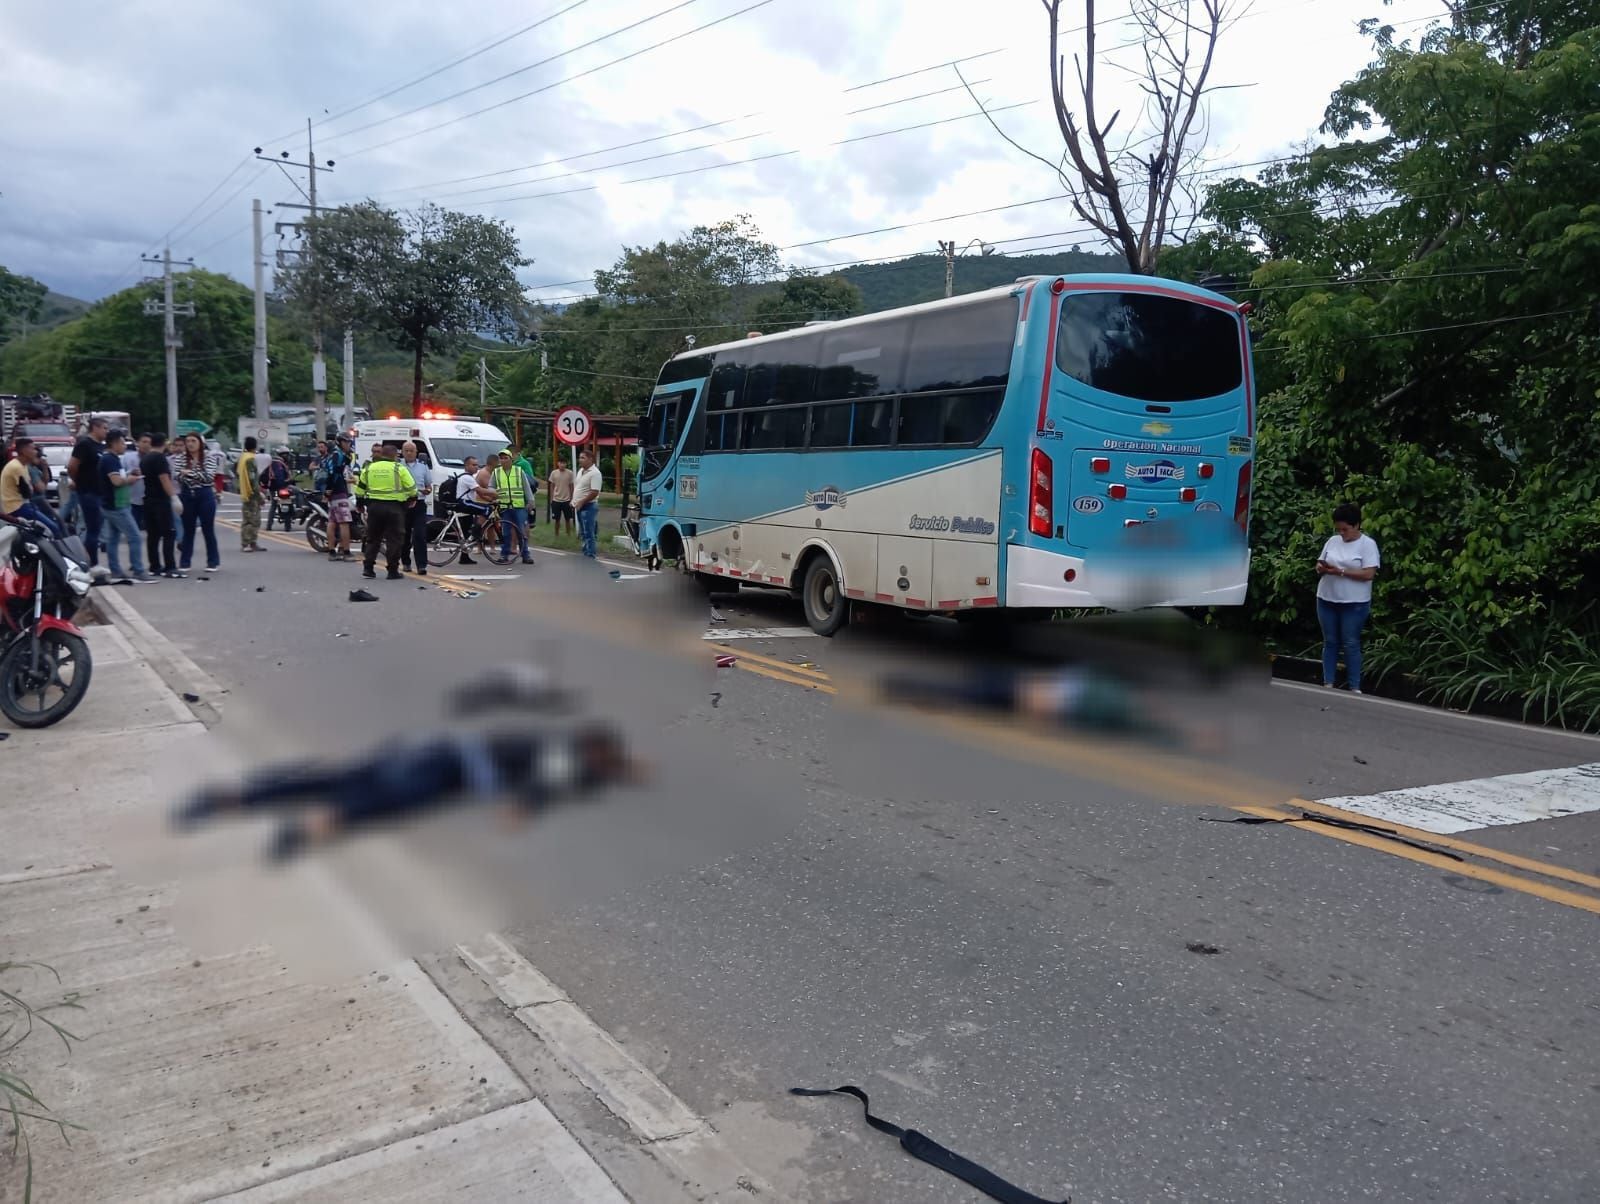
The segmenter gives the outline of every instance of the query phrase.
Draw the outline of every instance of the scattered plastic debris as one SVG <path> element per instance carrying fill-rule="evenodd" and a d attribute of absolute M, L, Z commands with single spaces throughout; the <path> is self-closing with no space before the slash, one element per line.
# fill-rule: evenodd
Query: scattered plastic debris
<path fill-rule="evenodd" d="M 1192 953 L 1203 955 L 1216 955 L 1222 952 L 1221 948 L 1210 943 L 1195 941 L 1185 943 L 1186 950 Z"/>
<path fill-rule="evenodd" d="M 716 667 L 721 668 L 733 667 L 736 663 L 737 657 L 731 654 L 723 654 L 716 657 Z"/>
<path fill-rule="evenodd" d="M 719 707 L 720 699 L 722 696 L 721 692 L 712 692 L 710 696 L 712 707 L 715 709 Z"/>
<path fill-rule="evenodd" d="M 200 695 L 190 692 L 184 692 L 181 696 L 184 702 L 189 703 L 196 703 L 201 702 Z"/>
<path fill-rule="evenodd" d="M 1366 760 L 1359 756 L 1353 756 L 1353 761 L 1359 764 L 1363 765 L 1367 765 L 1369 763 Z"/>
<path fill-rule="evenodd" d="M 474 590 L 466 590 L 455 593 L 457 597 L 463 599 L 471 599 L 481 597 L 481 592 Z"/>
<path fill-rule="evenodd" d="M 260 592 L 265 592 L 266 586 L 255 586 L 255 592 L 262 593 Z"/>

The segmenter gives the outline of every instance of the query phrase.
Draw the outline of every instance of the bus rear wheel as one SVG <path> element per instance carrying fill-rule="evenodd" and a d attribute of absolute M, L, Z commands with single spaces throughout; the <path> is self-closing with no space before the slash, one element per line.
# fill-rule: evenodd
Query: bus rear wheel
<path fill-rule="evenodd" d="M 844 625 L 848 617 L 849 605 L 832 562 L 824 555 L 819 555 L 808 566 L 802 586 L 802 598 L 805 617 L 812 630 L 822 636 L 832 636 Z"/>

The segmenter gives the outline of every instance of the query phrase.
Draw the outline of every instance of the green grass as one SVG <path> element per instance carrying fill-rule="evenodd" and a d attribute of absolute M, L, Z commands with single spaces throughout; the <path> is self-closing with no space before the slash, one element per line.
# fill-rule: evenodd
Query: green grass
<path fill-rule="evenodd" d="M 1600 732 L 1600 613 L 1592 606 L 1576 611 L 1551 612 L 1487 632 L 1470 617 L 1448 610 L 1424 611 L 1402 627 L 1375 640 L 1366 658 L 1378 674 L 1403 673 L 1414 681 L 1428 700 L 1468 711 L 1481 702 L 1505 703 L 1520 711 L 1522 720 L 1546 723 L 1577 731 Z"/>
<path fill-rule="evenodd" d="M 32 1085 L 15 1070 L 16 1051 L 40 1028 L 55 1034 L 70 1054 L 72 1043 L 81 1039 L 46 1013 L 82 1009 L 73 992 L 39 1005 L 0 985 L 0 1116 L 9 1117 L 11 1124 L 10 1168 L 0 1168 L 8 1176 L 20 1161 L 23 1179 L 22 1202 L 28 1204 L 32 1201 L 33 1169 L 31 1142 L 26 1123 L 31 1121 L 54 1126 L 63 1140 L 69 1144 L 68 1129 L 81 1131 L 83 1127 L 57 1116 Z M 10 976 L 48 972 L 60 986 L 59 974 L 51 967 L 38 963 L 0 961 L 0 983 Z"/>

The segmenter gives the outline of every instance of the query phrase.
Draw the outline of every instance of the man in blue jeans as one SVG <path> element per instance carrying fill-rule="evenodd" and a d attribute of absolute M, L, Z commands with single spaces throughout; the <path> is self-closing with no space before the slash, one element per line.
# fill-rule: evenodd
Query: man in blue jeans
<path fill-rule="evenodd" d="M 534 486 L 527 473 L 514 462 L 510 448 L 499 452 L 498 463 L 490 477 L 500 507 L 501 529 L 501 560 L 510 559 L 513 533 L 521 553 L 522 563 L 530 565 L 534 563 L 528 541 L 529 513 L 534 503 Z"/>
<path fill-rule="evenodd" d="M 98 553 L 102 522 L 102 499 L 103 487 L 101 460 L 105 452 L 103 441 L 109 427 L 105 418 L 95 417 L 90 420 L 86 434 L 77 440 L 66 469 L 74 487 L 74 495 L 83 517 L 83 541 L 91 566 L 99 565 Z"/>
<path fill-rule="evenodd" d="M 130 497 L 132 486 L 139 477 L 137 468 L 130 474 L 124 471 L 123 455 L 126 450 L 126 437 L 120 429 L 112 429 L 108 435 L 101 465 L 103 485 L 102 502 L 104 522 L 108 530 L 106 547 L 112 578 L 125 581 L 118 551 L 119 542 L 124 539 L 128 546 L 129 564 L 132 570 L 131 581 L 147 583 L 152 580 L 145 571 L 139 530 L 131 509 Z"/>
<path fill-rule="evenodd" d="M 579 454 L 579 470 L 573 484 L 573 502 L 576 514 L 582 553 L 586 557 L 593 559 L 597 556 L 598 503 L 603 482 L 591 451 L 585 450 Z"/>

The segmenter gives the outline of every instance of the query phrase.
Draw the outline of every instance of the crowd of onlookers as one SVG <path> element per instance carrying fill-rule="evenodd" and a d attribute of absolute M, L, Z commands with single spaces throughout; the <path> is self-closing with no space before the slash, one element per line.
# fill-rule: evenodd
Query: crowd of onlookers
<path fill-rule="evenodd" d="M 190 433 L 169 444 L 164 433 L 144 433 L 131 440 L 127 431 L 111 428 L 103 418 L 92 418 L 73 448 L 65 470 L 57 481 L 35 442 L 23 436 L 15 441 L 13 458 L 0 473 L 0 515 L 33 518 L 59 535 L 76 534 L 81 538 L 91 566 L 99 566 L 103 551 L 112 579 L 142 583 L 188 575 L 198 538 L 202 541 L 208 571 L 221 567 L 215 524 L 218 496 L 227 489 L 227 458 L 198 435 Z"/>
<path fill-rule="evenodd" d="M 286 450 L 269 455 L 250 437 L 237 461 L 231 465 L 221 450 L 193 432 L 170 442 L 162 433 L 131 434 L 95 416 L 78 439 L 59 481 L 32 439 L 20 436 L 0 477 L 0 515 L 33 518 L 56 533 L 80 536 L 92 567 L 99 566 L 103 554 L 113 581 L 136 583 L 187 576 L 200 540 L 208 573 L 222 566 L 216 530 L 218 499 L 232 487 L 241 496 L 241 552 L 257 552 L 262 511 L 306 469 L 327 505 L 327 551 L 331 560 L 349 560 L 357 507 L 366 501 L 363 474 L 349 436 L 342 435 L 298 460 Z M 532 563 L 529 530 L 540 485 L 544 484 L 555 529 L 577 526 L 585 556 L 594 557 L 601 475 L 588 450 L 581 453 L 578 472 L 556 465 L 541 483 L 529 462 L 508 448 L 481 466 L 471 457 L 457 472 L 428 464 L 409 441 L 401 448 L 375 448 L 374 460 L 395 465 L 386 483 L 398 490 L 396 499 L 405 509 L 388 560 L 425 574 L 428 518 L 456 505 L 476 523 L 494 513 L 499 517 L 503 558 L 518 550 L 525 563 Z M 366 573 L 371 576 L 376 546 L 366 549 Z"/>

